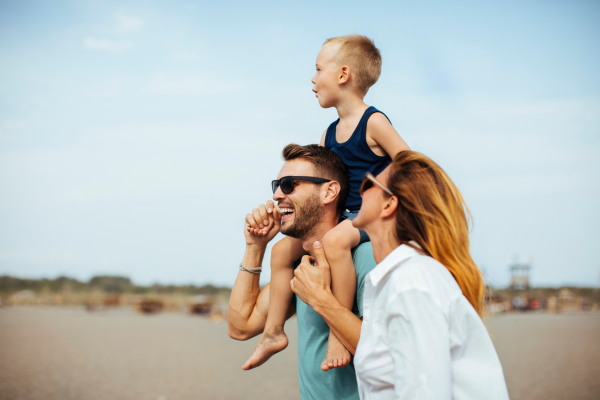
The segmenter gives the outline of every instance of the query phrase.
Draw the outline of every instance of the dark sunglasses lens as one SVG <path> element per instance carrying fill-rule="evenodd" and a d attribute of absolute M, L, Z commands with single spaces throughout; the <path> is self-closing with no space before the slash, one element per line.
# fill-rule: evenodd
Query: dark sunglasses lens
<path fill-rule="evenodd" d="M 277 180 L 273 180 L 272 183 L 272 190 L 274 194 L 279 186 L 279 181 Z"/>
<path fill-rule="evenodd" d="M 361 191 L 360 195 L 361 194 L 373 187 L 373 182 L 369 179 L 365 178 L 365 179 L 362 185 Z"/>
<path fill-rule="evenodd" d="M 294 182 L 292 178 L 287 178 L 287 177 L 280 180 L 281 184 L 280 185 L 281 189 L 284 194 L 289 194 L 293 192 L 294 190 Z"/>

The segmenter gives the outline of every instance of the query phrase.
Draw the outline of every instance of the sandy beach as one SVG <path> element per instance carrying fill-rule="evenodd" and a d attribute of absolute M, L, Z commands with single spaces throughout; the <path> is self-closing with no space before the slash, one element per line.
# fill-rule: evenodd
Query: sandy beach
<path fill-rule="evenodd" d="M 173 313 L 145 316 L 128 309 L 117 309 L 101 313 L 88 313 L 79 308 L 12 307 L 0 309 L 0 399 L 21 400 L 71 399 L 84 400 L 133 399 L 164 400 L 211 399 L 299 399 L 296 347 L 297 342 L 295 321 L 291 320 L 286 327 L 290 340 L 290 347 L 256 370 L 245 372 L 240 369 L 257 340 L 237 342 L 228 337 L 226 322 L 214 323 L 204 318 Z M 511 399 L 516 400 L 588 399 L 593 400 L 600 398 L 600 313 L 548 314 L 521 314 L 504 315 L 489 319 L 487 324 L 503 365 Z"/>

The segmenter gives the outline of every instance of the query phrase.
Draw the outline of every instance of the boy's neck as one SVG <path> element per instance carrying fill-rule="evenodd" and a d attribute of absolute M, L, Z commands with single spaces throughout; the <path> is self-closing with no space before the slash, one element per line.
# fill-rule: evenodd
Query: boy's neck
<path fill-rule="evenodd" d="M 369 106 L 364 103 L 363 99 L 357 96 L 348 96 L 348 97 L 340 101 L 335 107 L 338 113 L 340 120 L 351 118 L 357 114 L 362 115 Z"/>

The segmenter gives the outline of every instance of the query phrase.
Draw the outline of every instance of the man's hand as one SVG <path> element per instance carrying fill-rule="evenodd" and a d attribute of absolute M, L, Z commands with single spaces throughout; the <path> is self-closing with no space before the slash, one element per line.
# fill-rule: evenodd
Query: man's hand
<path fill-rule="evenodd" d="M 279 232 L 281 224 L 281 215 L 278 206 L 274 205 L 273 201 L 269 200 L 265 204 L 261 204 L 258 208 L 254 208 L 251 214 L 247 214 L 245 221 L 245 227 L 244 231 L 247 245 L 256 245 L 266 247 L 267 243 L 271 241 L 276 235 Z"/>
<path fill-rule="evenodd" d="M 314 252 L 316 259 L 310 256 L 304 256 L 301 263 L 294 271 L 295 276 L 290 283 L 293 292 L 298 295 L 303 302 L 310 305 L 314 308 L 318 303 L 333 301 L 337 301 L 331 291 L 331 275 L 329 266 L 324 251 L 320 242 L 316 241 L 313 246 Z"/>

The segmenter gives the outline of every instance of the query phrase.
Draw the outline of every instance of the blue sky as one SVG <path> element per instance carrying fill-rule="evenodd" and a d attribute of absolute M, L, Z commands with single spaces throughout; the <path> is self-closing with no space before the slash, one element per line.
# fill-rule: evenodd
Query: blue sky
<path fill-rule="evenodd" d="M 364 100 L 385 112 L 408 145 L 438 161 L 462 190 L 473 215 L 472 254 L 494 285 L 508 284 L 507 266 L 516 258 L 533 261 L 532 281 L 537 285 L 596 285 L 600 277 L 600 211 L 600 54 L 600 3 L 591 1 L 417 2 L 328 2 L 56 1 L 3 2 L 0 10 L 0 273 L 26 277 L 69 275 L 85 280 L 96 274 L 125 274 L 137 282 L 233 284 L 244 249 L 242 227 L 245 214 L 271 196 L 270 185 L 282 164 L 280 153 L 285 143 L 317 143 L 323 130 L 337 117 L 334 109 L 321 110 L 310 89 L 316 55 L 325 38 L 357 32 L 373 38 L 383 54 L 383 75 Z M 270 280 L 267 256 L 262 281 Z"/>

